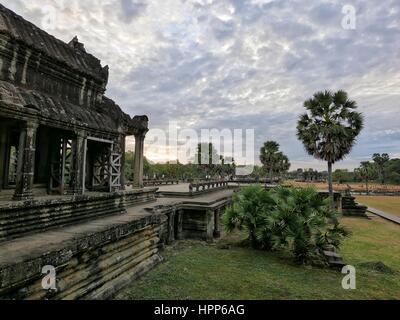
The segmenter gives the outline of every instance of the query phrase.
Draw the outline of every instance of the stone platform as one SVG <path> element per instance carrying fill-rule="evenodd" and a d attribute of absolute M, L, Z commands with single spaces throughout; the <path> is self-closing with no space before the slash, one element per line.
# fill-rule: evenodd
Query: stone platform
<path fill-rule="evenodd" d="M 36 211 L 36 230 L 33 234 L 23 232 L 14 237 L 9 232 L 7 240 L 0 241 L 0 299 L 104 299 L 108 298 L 162 261 L 160 250 L 164 245 L 180 239 L 192 238 L 210 241 L 219 235 L 219 219 L 225 207 L 230 203 L 233 191 L 228 189 L 217 191 L 188 199 L 186 196 L 171 198 L 155 198 L 155 188 L 142 190 L 132 190 L 112 195 L 96 194 L 87 195 L 83 198 L 70 197 L 36 199 L 33 203 L 25 203 L 25 207 L 19 202 L 0 207 L 4 210 L 22 210 L 34 215 L 37 208 L 49 208 L 53 205 L 62 206 L 51 215 L 42 214 Z M 101 213 L 84 219 L 85 205 L 79 203 L 96 199 L 100 202 L 106 199 L 112 203 L 109 208 L 117 208 L 120 212 Z M 56 269 L 57 291 L 43 290 L 42 281 L 45 275 L 42 271 L 43 266 L 52 266 Z M 82 216 L 78 220 L 66 222 L 60 218 L 65 214 L 62 208 L 73 206 L 73 202 L 78 209 L 82 205 Z M 45 223 L 45 218 L 55 223 L 50 226 Z"/>
<path fill-rule="evenodd" d="M 38 197 L 30 201 L 0 202 L 0 242 L 30 234 L 85 221 L 98 217 L 115 214 L 122 214 L 126 212 L 126 208 L 130 206 L 151 201 L 155 201 L 155 196 L 156 188 L 148 188 L 141 190 L 122 191 L 114 193 L 86 193 L 85 195 L 69 196 L 48 196 Z"/>
<path fill-rule="evenodd" d="M 4 298 L 31 299 L 104 299 L 109 297 L 125 285 L 149 270 L 162 260 L 158 250 L 162 244 L 163 228 L 167 218 L 163 215 L 140 212 L 145 208 L 136 208 L 135 212 L 129 212 L 125 215 L 104 218 L 40 234 L 33 235 L 0 244 L 0 296 Z M 56 270 L 57 288 L 56 292 L 44 290 L 41 284 L 43 276 L 42 269 L 46 265 L 54 266 Z"/>

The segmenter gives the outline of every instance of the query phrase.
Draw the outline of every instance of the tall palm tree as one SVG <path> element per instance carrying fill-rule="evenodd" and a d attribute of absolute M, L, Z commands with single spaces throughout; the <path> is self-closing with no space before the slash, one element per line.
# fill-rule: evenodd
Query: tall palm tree
<path fill-rule="evenodd" d="M 347 93 L 343 91 L 339 91 L 335 93 L 328 91 L 315 93 L 313 97 L 305 102 L 304 106 L 307 112 L 300 117 L 297 128 L 297 136 L 303 143 L 307 152 L 317 158 L 328 162 L 328 173 L 329 193 L 333 205 L 333 195 L 332 168 L 333 164 L 341 160 L 350 152 L 356 141 L 356 138 L 360 133 L 363 127 L 364 120 L 362 114 L 355 111 L 357 109 L 357 105 L 355 101 L 349 100 Z"/>
<path fill-rule="evenodd" d="M 355 169 L 355 173 L 359 176 L 365 181 L 366 185 L 366 191 L 368 195 L 369 193 L 369 181 L 374 179 L 376 176 L 376 168 L 371 162 L 367 161 L 363 162 L 362 161 L 360 167 Z"/>
<path fill-rule="evenodd" d="M 388 163 L 389 163 L 390 159 L 389 155 L 386 153 L 385 153 L 381 155 L 378 153 L 377 153 L 373 155 L 373 160 L 377 168 L 381 181 L 382 184 L 385 184 L 385 168 Z"/>
<path fill-rule="evenodd" d="M 270 182 L 272 183 L 273 173 L 277 160 L 277 155 L 279 151 L 279 145 L 277 142 L 273 141 L 266 141 L 260 151 L 260 160 L 264 167 L 268 170 Z"/>
<path fill-rule="evenodd" d="M 265 168 L 269 173 L 269 179 L 272 184 L 273 180 L 273 176 L 274 172 L 278 173 L 286 171 L 290 168 L 289 158 L 281 152 L 279 150 L 280 145 L 274 141 L 266 141 L 260 151 L 260 160 Z"/>
<path fill-rule="evenodd" d="M 279 177 L 282 173 L 286 173 L 290 168 L 291 164 L 288 157 L 281 152 L 280 151 L 277 155 L 278 161 L 277 159 L 277 164 L 275 168 L 275 172 Z"/>

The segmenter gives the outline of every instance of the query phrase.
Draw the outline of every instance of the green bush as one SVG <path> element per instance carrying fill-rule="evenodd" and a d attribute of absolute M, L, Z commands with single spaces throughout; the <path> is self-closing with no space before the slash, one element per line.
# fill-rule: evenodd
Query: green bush
<path fill-rule="evenodd" d="M 227 209 L 223 217 L 223 223 L 227 232 L 231 232 L 236 229 L 245 230 L 248 234 L 248 238 L 252 247 L 259 247 L 260 243 L 256 236 L 256 232 L 261 228 L 264 223 L 265 213 L 271 209 L 273 205 L 273 200 L 270 196 L 260 185 L 243 188 L 239 193 L 234 194 L 233 199 L 233 205 Z"/>
<path fill-rule="evenodd" d="M 248 233 L 248 237 L 252 247 L 268 250 L 290 250 L 298 263 L 307 264 L 323 264 L 327 261 L 322 251 L 332 248 L 339 249 L 343 239 L 348 236 L 348 232 L 340 225 L 337 218 L 338 213 L 330 208 L 329 199 L 323 199 L 314 188 L 300 189 L 279 187 L 269 192 L 265 191 L 262 186 L 252 186 L 243 189 L 234 196 L 232 207 L 226 211 L 223 221 L 226 231 L 231 232 L 235 229 L 244 230 Z"/>

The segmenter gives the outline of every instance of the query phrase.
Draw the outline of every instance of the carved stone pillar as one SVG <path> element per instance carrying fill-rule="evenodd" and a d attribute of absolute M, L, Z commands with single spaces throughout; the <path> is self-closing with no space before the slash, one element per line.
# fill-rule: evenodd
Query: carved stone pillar
<path fill-rule="evenodd" d="M 6 132 L 6 128 L 1 122 L 0 124 L 0 168 L 5 168 L 6 166 L 6 161 L 7 163 L 5 156 L 6 152 L 7 140 Z M 4 171 L 3 169 L 1 172 L 0 170 L 0 191 L 1 191 L 5 184 L 5 180 Z"/>
<path fill-rule="evenodd" d="M 134 176 L 133 187 L 136 188 L 143 188 L 143 182 L 144 160 L 144 145 L 145 133 L 142 133 L 135 135 L 135 148 L 134 171 Z"/>
<path fill-rule="evenodd" d="M 84 193 L 85 173 L 86 150 L 87 144 L 86 135 L 85 131 L 76 131 L 76 137 L 73 141 L 72 146 L 72 165 L 71 190 L 74 195 L 79 195 Z"/>
<path fill-rule="evenodd" d="M 120 178 L 121 190 L 125 190 L 125 167 L 126 159 L 125 161 L 126 143 L 126 137 L 125 135 L 121 135 L 119 139 L 120 139 L 121 160 L 121 176 Z"/>
<path fill-rule="evenodd" d="M 17 168 L 16 187 L 14 195 L 14 200 L 31 200 L 33 196 L 34 169 L 35 165 L 36 138 L 37 132 L 38 124 L 34 122 L 27 122 L 22 126 L 19 139 L 18 156 Z"/>

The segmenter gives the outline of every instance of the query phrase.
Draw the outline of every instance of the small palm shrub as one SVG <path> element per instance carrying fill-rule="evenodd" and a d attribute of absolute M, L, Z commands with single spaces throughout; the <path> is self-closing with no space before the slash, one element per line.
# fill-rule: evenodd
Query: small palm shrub
<path fill-rule="evenodd" d="M 229 233 L 237 229 L 241 231 L 245 231 L 248 235 L 248 239 L 252 247 L 255 248 L 260 247 L 261 242 L 259 242 L 256 236 L 257 230 L 259 230 L 264 222 L 265 213 L 272 210 L 273 200 L 267 192 L 259 185 L 255 186 L 251 186 L 244 188 L 238 193 L 234 194 L 233 199 L 233 205 L 227 209 L 223 217 L 223 225 L 225 226 L 225 230 Z"/>
<path fill-rule="evenodd" d="M 261 186 L 252 186 L 244 189 L 235 195 L 232 207 L 227 210 L 224 216 L 224 224 L 227 231 L 231 232 L 236 228 L 247 231 L 251 246 L 268 250 L 290 250 L 297 262 L 305 264 L 326 264 L 326 259 L 322 251 L 330 249 L 339 249 L 342 240 L 350 234 L 339 223 L 337 217 L 339 213 L 331 209 L 329 199 L 323 199 L 314 188 L 299 189 L 279 187 L 269 192 L 265 191 Z"/>

